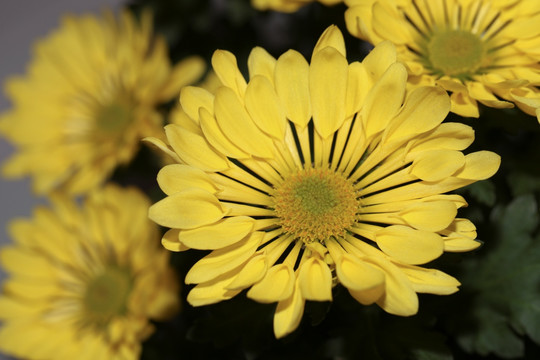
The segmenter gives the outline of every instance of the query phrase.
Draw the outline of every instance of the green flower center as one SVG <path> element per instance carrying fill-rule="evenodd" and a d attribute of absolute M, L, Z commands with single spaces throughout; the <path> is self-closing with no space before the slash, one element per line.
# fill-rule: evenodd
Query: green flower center
<path fill-rule="evenodd" d="M 96 114 L 97 124 L 97 130 L 102 133 L 108 135 L 121 133 L 131 122 L 133 118 L 133 114 L 131 109 L 128 105 L 121 102 L 115 102 L 101 107 Z"/>
<path fill-rule="evenodd" d="M 446 75 L 461 78 L 468 78 L 475 73 L 481 66 L 485 59 L 486 51 L 483 41 L 478 36 L 467 31 L 459 30 L 442 30 L 434 32 L 427 45 L 427 57 L 430 65 L 435 73 L 439 75 Z"/>
<path fill-rule="evenodd" d="M 340 236 L 344 234 L 347 228 L 354 224 L 359 204 L 353 184 L 340 174 L 324 169 L 306 169 L 286 179 L 280 187 L 276 189 L 274 196 L 276 214 L 280 221 L 281 226 L 288 232 L 307 243 L 315 241 L 322 242 L 333 236 Z"/>
<path fill-rule="evenodd" d="M 105 322 L 112 317 L 118 315 L 122 315 L 126 312 L 128 298 L 132 287 L 132 278 L 129 271 L 126 269 L 115 267 L 107 267 L 104 272 L 97 276 L 89 282 L 83 300 L 87 315 L 92 319 L 94 323 L 100 323 Z"/>

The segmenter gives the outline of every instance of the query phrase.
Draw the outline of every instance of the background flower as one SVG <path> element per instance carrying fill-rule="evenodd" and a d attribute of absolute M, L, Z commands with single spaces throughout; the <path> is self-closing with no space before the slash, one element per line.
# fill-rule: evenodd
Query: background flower
<path fill-rule="evenodd" d="M 523 111 L 540 119 L 540 71 L 538 67 L 540 56 L 536 49 L 539 35 L 540 3 L 534 0 L 516 1 L 499 1 L 485 0 L 479 1 L 457 0 L 414 1 L 390 0 L 347 0 L 348 9 L 345 15 L 348 29 L 351 34 L 376 44 L 384 40 L 390 40 L 396 44 L 399 60 L 406 63 L 410 77 L 410 86 L 437 85 L 452 93 L 452 112 L 464 116 L 479 117 L 478 102 L 490 107 L 503 108 L 517 106 Z"/>
<path fill-rule="evenodd" d="M 11 226 L 11 234 L 16 243 L 1 250 L 0 257 L 3 266 L 11 276 L 5 283 L 0 298 L 0 350 L 22 358 L 91 359 L 137 359 L 141 350 L 141 344 L 154 330 L 148 319 L 165 320 L 178 310 L 178 285 L 174 272 L 168 265 L 168 254 L 157 245 L 158 229 L 145 217 L 149 201 L 138 190 L 121 188 L 110 185 L 101 190 L 92 192 L 80 208 L 72 201 L 62 196 L 54 196 L 52 209 L 41 207 L 36 210 L 32 219 L 14 221 Z"/>
<path fill-rule="evenodd" d="M 110 12 L 102 18 L 92 16 L 66 17 L 60 28 L 36 45 L 36 53 L 26 76 L 13 79 L 7 83 L 6 89 L 15 106 L 0 118 L 0 132 L 18 147 L 17 153 L 3 165 L 4 175 L 12 177 L 31 175 L 34 181 L 34 190 L 38 193 L 45 193 L 58 188 L 70 193 L 83 193 L 102 183 L 119 164 L 126 164 L 135 155 L 142 137 L 153 134 L 162 126 L 161 116 L 155 107 L 176 95 L 181 87 L 196 80 L 202 73 L 204 65 L 200 58 L 192 57 L 171 68 L 164 39 L 153 35 L 151 15 L 145 12 L 139 22 L 126 10 L 117 21 Z"/>
<path fill-rule="evenodd" d="M 154 138 L 150 140 L 180 164 L 165 166 L 158 175 L 158 182 L 167 197 L 150 207 L 149 216 L 159 224 L 171 228 L 162 239 L 163 246 L 173 251 L 183 251 L 190 248 L 213 251 L 193 265 L 186 276 L 186 284 L 196 284 L 186 299 L 194 306 L 207 305 L 231 298 L 248 287 L 247 297 L 263 303 L 278 302 L 274 322 L 275 337 L 285 336 L 297 327 L 302 317 L 305 300 L 332 301 L 332 287 L 340 282 L 362 305 L 376 303 L 389 313 L 408 316 L 418 312 L 417 292 L 448 294 L 456 291 L 460 282 L 442 272 L 417 266 L 435 260 L 445 251 L 467 251 L 477 247 L 475 226 L 468 220 L 456 218 L 457 209 L 467 204 L 461 196 L 443 194 L 495 174 L 501 160 L 496 154 L 484 151 L 464 155 L 460 152 L 472 142 L 474 135 L 469 127 L 455 123 L 441 124 L 451 106 L 447 94 L 435 87 L 424 87 L 406 93 L 407 74 L 404 65 L 395 62 L 396 53 L 392 43 L 382 43 L 361 62 L 347 63 L 343 38 L 337 27 L 330 27 L 322 35 L 314 50 L 310 64 L 297 52 L 290 50 L 276 60 L 261 48 L 253 48 L 249 60 L 250 81 L 246 82 L 237 67 L 234 54 L 217 50 L 212 59 L 213 68 L 223 85 L 213 94 L 201 88 L 187 87 L 182 90 L 176 120 L 165 128 L 168 144 Z"/>
<path fill-rule="evenodd" d="M 260 10 L 273 10 L 287 12 L 292 12 L 297 11 L 300 7 L 304 6 L 309 3 L 315 0 L 251 0 L 254 7 Z M 317 0 L 324 4 L 329 6 L 337 4 L 344 0 Z"/>

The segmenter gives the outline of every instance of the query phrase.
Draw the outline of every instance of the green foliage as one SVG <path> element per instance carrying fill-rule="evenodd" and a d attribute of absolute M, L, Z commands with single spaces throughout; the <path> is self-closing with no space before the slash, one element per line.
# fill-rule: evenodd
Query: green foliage
<path fill-rule="evenodd" d="M 447 321 L 455 333 L 457 341 L 467 352 L 475 352 L 482 355 L 493 354 L 503 358 L 515 358 L 525 355 L 524 336 L 528 336 L 540 345 L 540 237 L 533 238 L 533 233 L 538 227 L 539 219 L 536 199 L 531 194 L 517 197 L 507 206 L 497 206 L 492 212 L 490 221 L 492 229 L 490 239 L 487 243 L 484 256 L 470 257 L 462 265 L 463 269 L 462 284 L 464 293 L 458 306 L 462 308 L 461 313 L 454 309 L 460 315 Z"/>

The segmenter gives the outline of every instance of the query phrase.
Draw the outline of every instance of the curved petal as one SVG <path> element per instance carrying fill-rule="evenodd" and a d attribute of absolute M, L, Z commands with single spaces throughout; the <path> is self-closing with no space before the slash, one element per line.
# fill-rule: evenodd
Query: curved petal
<path fill-rule="evenodd" d="M 379 230 L 375 235 L 375 240 L 383 252 L 391 257 L 408 264 L 423 264 L 435 259 L 442 255 L 444 247 L 444 241 L 439 235 L 428 231 L 415 230 L 405 226 L 399 225 L 393 225 Z"/>
<path fill-rule="evenodd" d="M 448 150 L 431 150 L 418 154 L 410 168 L 410 173 L 422 180 L 429 181 L 439 181 L 449 177 L 465 165 L 465 156 L 460 151 Z"/>
<path fill-rule="evenodd" d="M 239 290 L 244 289 L 260 281 L 264 276 L 268 268 L 267 256 L 263 254 L 259 254 L 250 259 L 244 267 L 240 270 L 238 274 L 231 283 L 226 286 L 227 289 L 234 290 Z"/>
<path fill-rule="evenodd" d="M 274 334 L 278 339 L 283 337 L 294 331 L 298 326 L 302 318 L 304 309 L 305 301 L 302 297 L 301 292 L 299 288 L 298 281 L 296 281 L 293 292 L 290 297 L 279 302 L 278 303 L 274 317 Z"/>
<path fill-rule="evenodd" d="M 197 168 L 187 165 L 177 164 L 165 165 L 157 174 L 157 181 L 161 189 L 165 194 L 170 195 L 174 193 L 179 192 L 188 188 L 199 188 L 211 193 L 217 193 L 218 188 L 211 180 L 209 176 L 203 171 Z"/>
<path fill-rule="evenodd" d="M 300 289 L 304 298 L 308 300 L 323 301 L 332 301 L 332 274 L 327 264 L 323 261 L 315 257 L 312 257 L 302 264 L 299 270 L 298 279 Z"/>
<path fill-rule="evenodd" d="M 190 229 L 210 224 L 220 220 L 225 214 L 219 200 L 212 194 L 201 189 L 191 188 L 180 192 L 175 193 L 157 202 L 149 208 L 149 216 L 151 220 L 163 226 L 171 228 Z"/>
<path fill-rule="evenodd" d="M 447 201 L 441 200 L 439 201 L 428 201 L 418 202 L 400 211 L 399 216 L 409 225 L 419 230 L 430 231 L 439 231 L 447 228 L 455 218 L 457 214 L 457 206 L 451 201 Z"/>
<path fill-rule="evenodd" d="M 243 216 L 227 217 L 212 224 L 191 229 L 185 230 L 181 230 L 178 237 L 179 241 L 185 246 L 196 249 L 205 250 L 211 250 L 223 248 L 231 245 L 241 240 L 253 230 L 255 220 L 249 217 Z"/>
<path fill-rule="evenodd" d="M 288 299 L 293 293 L 296 277 L 292 268 L 286 264 L 279 264 L 271 267 L 266 273 L 262 280 L 251 287 L 251 288 L 247 293 L 247 297 L 262 303 L 270 303 Z"/>

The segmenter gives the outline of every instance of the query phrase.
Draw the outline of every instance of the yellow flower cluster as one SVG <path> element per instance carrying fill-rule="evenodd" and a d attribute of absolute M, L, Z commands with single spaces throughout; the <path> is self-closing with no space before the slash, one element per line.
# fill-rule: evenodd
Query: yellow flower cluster
<path fill-rule="evenodd" d="M 327 6 L 331 6 L 343 2 L 343 0 L 251 0 L 252 6 L 259 10 L 272 10 L 284 12 L 295 12 L 300 8 L 312 2 L 317 1 Z"/>

